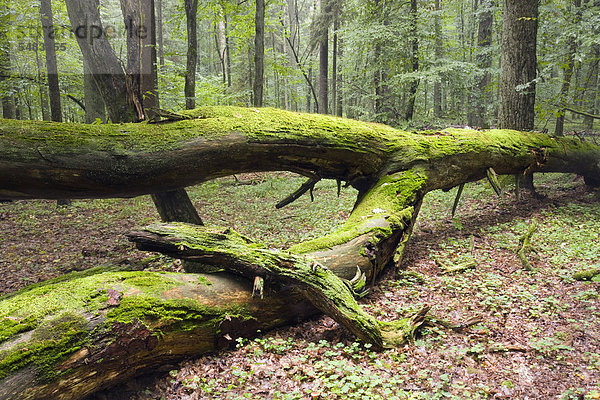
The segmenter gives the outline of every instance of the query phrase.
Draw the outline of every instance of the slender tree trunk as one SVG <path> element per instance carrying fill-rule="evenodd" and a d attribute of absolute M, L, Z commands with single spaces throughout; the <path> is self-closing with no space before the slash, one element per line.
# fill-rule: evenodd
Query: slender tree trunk
<path fill-rule="evenodd" d="M 598 97 L 598 80 L 600 57 L 600 45 L 594 45 L 591 52 L 590 63 L 589 79 L 587 83 L 588 90 L 586 92 L 586 103 L 588 112 L 592 114 L 596 114 L 596 100 Z M 594 118 L 588 116 L 584 116 L 584 129 L 591 131 L 593 128 L 594 122 Z"/>
<path fill-rule="evenodd" d="M 577 49 L 577 38 L 574 36 L 570 36 L 567 42 L 567 53 L 563 65 L 563 79 L 559 98 L 560 106 L 559 113 L 557 117 L 555 129 L 555 135 L 562 136 L 564 129 L 564 125 L 565 107 L 568 106 L 568 100 L 571 82 L 574 70 L 574 63 L 575 53 Z M 578 27 L 581 16 L 581 0 L 573 0 L 573 6 L 576 10 L 573 10 L 574 17 L 572 23 L 574 28 Z"/>
<path fill-rule="evenodd" d="M 343 67 L 342 63 L 343 57 L 343 38 L 338 38 L 338 54 L 337 87 L 338 85 L 337 92 L 337 97 L 336 104 L 337 102 L 336 113 L 337 116 L 342 117 L 343 113 L 344 106 L 343 104 L 344 100 L 343 95 Z"/>
<path fill-rule="evenodd" d="M 534 126 L 535 110 L 534 111 L 536 82 L 535 84 L 537 62 L 536 51 L 538 19 L 538 0 L 504 0 L 502 44 L 501 69 L 501 75 L 499 85 L 499 101 L 498 120 L 500 128 L 506 128 L 522 130 L 532 130 Z"/>
<path fill-rule="evenodd" d="M 184 4 L 185 8 L 187 27 L 187 58 L 185 82 L 185 86 L 184 90 L 186 107 L 188 109 L 192 109 L 196 107 L 195 100 L 196 69 L 198 56 L 197 51 L 198 47 L 197 40 L 197 14 L 198 0 L 185 0 Z"/>
<path fill-rule="evenodd" d="M 253 105 L 256 107 L 262 107 L 263 105 L 264 67 L 264 52 L 265 30 L 265 0 L 256 0 L 255 23 L 255 38 L 254 42 L 255 46 L 254 62 L 255 68 L 253 91 Z"/>
<path fill-rule="evenodd" d="M 161 68 L 165 65 L 164 46 L 163 23 L 163 0 L 156 0 L 156 25 L 157 33 L 158 55 Z"/>
<path fill-rule="evenodd" d="M 434 57 L 437 62 L 442 59 L 443 54 L 443 42 L 441 24 L 441 16 L 440 14 L 442 9 L 440 0 L 435 0 L 435 6 L 436 14 L 434 22 L 435 41 L 434 46 Z M 437 77 L 434 82 L 433 95 L 433 112 L 435 118 L 441 118 L 442 114 L 442 102 L 441 81 L 441 77 Z"/>
<path fill-rule="evenodd" d="M 232 72 L 231 68 L 230 47 L 230 42 L 228 26 L 228 18 L 227 14 L 224 14 L 224 30 L 225 52 L 226 73 L 227 77 L 227 87 L 231 87 L 232 83 L 232 78 L 231 76 Z"/>
<path fill-rule="evenodd" d="M 332 11 L 328 0 L 321 0 L 320 10 L 322 17 L 321 25 L 319 28 L 319 80 L 319 91 L 318 112 L 322 114 L 328 114 L 329 109 L 328 105 L 329 85 L 328 73 L 329 63 L 329 33 L 328 14 Z"/>
<path fill-rule="evenodd" d="M 53 20 L 51 4 L 51 0 L 41 0 L 40 15 L 41 15 L 44 39 L 44 45 L 46 57 L 46 63 L 50 101 L 51 117 L 54 122 L 62 122 L 62 114 L 60 93 L 55 43 L 54 37 L 55 37 Z"/>
<path fill-rule="evenodd" d="M 15 104 L 13 96 L 6 93 L 12 91 L 6 86 L 10 78 L 12 72 L 10 54 L 10 42 L 8 37 L 9 17 L 9 8 L 3 4 L 0 7 L 0 89 L 3 93 L 1 100 L 2 104 L 3 118 L 10 119 L 14 119 L 16 115 Z"/>
<path fill-rule="evenodd" d="M 410 11 L 412 43 L 411 56 L 411 72 L 416 73 L 419 69 L 419 44 L 417 28 L 418 13 L 417 4 L 417 0 L 411 0 L 411 4 Z M 405 116 L 405 120 L 412 120 L 414 113 L 416 97 L 419 81 L 418 79 L 414 78 L 409 85 L 407 105 Z"/>
<path fill-rule="evenodd" d="M 479 16 L 479 23 L 477 39 L 478 52 L 476 57 L 476 61 L 481 75 L 476 78 L 476 87 L 474 91 L 472 100 L 474 104 L 471 106 L 468 121 L 468 125 L 485 128 L 489 128 L 489 124 L 486 111 L 489 101 L 488 88 L 490 84 L 491 78 L 489 70 L 492 64 L 492 57 L 490 53 L 490 47 L 492 43 L 492 35 L 493 15 L 492 8 L 495 0 L 482 0 L 480 5 L 481 9 Z"/>
<path fill-rule="evenodd" d="M 337 109 L 337 88 L 338 84 L 337 79 L 338 50 L 338 34 L 339 24 L 337 12 L 334 17 L 333 30 L 334 30 L 333 37 L 332 65 L 332 76 L 331 93 L 332 103 L 331 108 L 332 114 L 336 115 Z"/>
<path fill-rule="evenodd" d="M 36 34 L 36 44 L 35 48 L 36 60 L 36 67 L 38 86 L 39 93 L 40 99 L 40 106 L 42 114 L 42 120 L 47 121 L 51 121 L 51 113 L 50 115 L 47 87 L 44 82 L 43 73 L 43 64 L 39 52 L 39 50 L 41 47 L 39 43 L 39 38 Z"/>

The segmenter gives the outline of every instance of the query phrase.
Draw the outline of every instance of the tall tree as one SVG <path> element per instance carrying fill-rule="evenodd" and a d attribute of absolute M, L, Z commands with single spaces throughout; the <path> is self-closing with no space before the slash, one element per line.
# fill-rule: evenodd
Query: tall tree
<path fill-rule="evenodd" d="M 434 22 L 434 33 L 435 37 L 434 50 L 434 54 L 435 64 L 440 63 L 443 54 L 443 41 L 441 23 L 442 18 L 441 15 L 441 0 L 435 0 L 435 10 L 436 12 Z M 434 81 L 433 94 L 433 113 L 436 118 L 440 118 L 442 115 L 442 92 L 440 79 L 439 77 Z"/>
<path fill-rule="evenodd" d="M 590 69 L 588 75 L 586 92 L 585 93 L 588 114 L 597 114 L 596 101 L 598 94 L 598 81 L 600 57 L 600 44 L 593 44 L 590 57 Z M 594 118 L 590 115 L 584 115 L 584 129 L 589 130 L 593 130 Z"/>
<path fill-rule="evenodd" d="M 187 58 L 185 82 L 185 86 L 184 90 L 185 96 L 186 108 L 191 109 L 195 108 L 195 94 L 196 72 L 198 53 L 197 30 L 197 16 L 198 0 L 185 0 L 184 3 L 186 16 L 187 36 Z"/>
<path fill-rule="evenodd" d="M 7 118 L 14 119 L 16 115 L 15 105 L 13 96 L 9 93 L 13 90 L 5 85 L 9 79 L 11 74 L 10 44 L 8 36 L 9 30 L 9 20 L 10 16 L 8 7 L 3 3 L 0 7 L 0 90 L 3 92 L 1 96 L 2 109 L 3 113 L 3 118 Z"/>
<path fill-rule="evenodd" d="M 482 0 L 480 4 L 478 33 L 477 36 L 477 48 L 476 63 L 479 69 L 479 73 L 476 77 L 476 84 L 472 94 L 472 105 L 470 108 L 468 118 L 468 125 L 473 126 L 488 128 L 489 124 L 486 113 L 487 107 L 489 102 L 488 87 L 491 81 L 490 68 L 492 64 L 492 56 L 490 52 L 490 47 L 492 43 L 493 8 L 495 0 Z"/>
<path fill-rule="evenodd" d="M 320 9 L 321 16 L 320 21 L 320 26 L 317 28 L 319 32 L 319 76 L 318 80 L 319 84 L 319 91 L 318 112 L 322 114 L 328 114 L 328 103 L 329 81 L 328 77 L 329 59 L 329 24 L 331 9 L 330 0 L 321 0 Z"/>
<path fill-rule="evenodd" d="M 163 0 L 156 0 L 156 22 L 157 42 L 158 50 L 159 64 L 162 68 L 165 64 L 164 46 L 163 23 Z"/>
<path fill-rule="evenodd" d="M 265 4 L 264 0 L 256 0 L 255 21 L 255 38 L 254 43 L 255 47 L 254 60 L 255 71 L 254 69 L 253 102 L 254 107 L 262 107 L 263 105 L 264 68 L 264 53 L 265 31 Z"/>
<path fill-rule="evenodd" d="M 86 61 L 88 69 L 94 80 L 107 108 L 109 119 L 113 122 L 130 122 L 138 120 L 140 116 L 134 100 L 132 92 L 127 84 L 126 77 L 121 65 L 105 35 L 97 35 L 98 32 L 104 32 L 104 27 L 100 18 L 99 9 L 99 0 L 65 0 L 71 26 L 83 56 Z M 99 37 L 90 40 L 94 35 Z"/>
<path fill-rule="evenodd" d="M 61 103 L 59 82 L 55 43 L 55 34 L 51 4 L 51 0 L 41 0 L 40 12 L 43 30 L 44 45 L 46 60 L 47 75 L 49 91 L 51 115 L 52 120 L 58 122 L 62 122 L 62 112 Z"/>
<path fill-rule="evenodd" d="M 419 69 L 419 42 L 417 28 L 418 15 L 417 0 L 411 0 L 410 5 L 410 16 L 411 46 L 411 72 L 416 73 Z M 409 84 L 407 103 L 405 117 L 406 120 L 412 120 L 414 113 L 417 89 L 420 81 L 416 78 L 412 78 Z"/>
<path fill-rule="evenodd" d="M 575 58 L 575 54 L 577 50 L 577 36 L 575 32 L 571 32 L 567 40 L 566 47 L 566 52 L 563 64 L 562 63 L 563 76 L 559 100 L 560 108 L 556 121 L 555 134 L 559 136 L 563 135 L 564 127 L 564 123 L 565 109 L 568 105 L 568 99 L 572 75 L 573 77 Z M 573 8 L 572 29 L 577 27 L 581 18 L 581 0 L 573 0 Z"/>
<path fill-rule="evenodd" d="M 146 119 L 145 110 L 158 107 L 157 75 L 156 68 L 156 29 L 154 5 L 154 0 L 120 0 L 127 37 L 127 81 L 140 119 Z"/>
<path fill-rule="evenodd" d="M 501 75 L 499 85 L 499 106 L 498 121 L 501 128 L 506 128 L 522 130 L 533 130 L 535 113 L 534 109 L 535 99 L 537 58 L 536 54 L 538 22 L 538 10 L 539 0 L 504 0 L 502 43 L 501 64 Z"/>

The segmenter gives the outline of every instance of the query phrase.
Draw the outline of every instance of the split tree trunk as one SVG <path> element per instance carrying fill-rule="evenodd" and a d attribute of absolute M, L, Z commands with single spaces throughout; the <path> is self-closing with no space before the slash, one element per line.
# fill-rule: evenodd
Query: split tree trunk
<path fill-rule="evenodd" d="M 122 197 L 167 191 L 239 172 L 287 170 L 315 177 L 344 180 L 359 190 L 359 200 L 347 221 L 335 233 L 291 247 L 279 260 L 305 260 L 318 273 L 324 267 L 344 280 L 354 277 L 358 266 L 369 283 L 386 266 L 399 263 L 425 193 L 483 178 L 490 167 L 500 174 L 521 174 L 526 171 L 574 172 L 585 176 L 588 183 L 600 184 L 600 148 L 575 138 L 552 138 L 547 135 L 504 130 L 496 131 L 449 130 L 425 135 L 402 132 L 383 125 L 353 121 L 324 115 L 299 114 L 279 110 L 226 107 L 204 108 L 186 112 L 191 119 L 157 124 L 86 125 L 4 120 L 0 122 L 0 199 Z M 318 312 L 312 304 L 320 304 L 300 285 L 286 285 L 281 271 L 265 275 L 267 289 L 264 299 L 252 297 L 251 280 L 231 273 L 189 274 L 98 270 L 68 275 L 57 280 L 30 287 L 0 299 L 0 397 L 4 399 L 76 399 L 159 366 L 228 346 L 235 338 L 296 321 Z M 185 257 L 207 256 L 207 246 L 218 234 L 191 244 L 181 238 L 190 231 L 182 225 L 169 233 L 150 228 L 138 232 L 152 233 L 156 242 L 179 243 L 164 251 Z M 214 254 L 213 264 L 260 266 L 263 260 L 247 261 L 250 253 L 232 251 L 220 259 Z M 399 333 L 382 323 L 378 328 L 383 337 L 395 336 L 401 341 L 406 331 L 400 328 Z M 198 228 L 191 228 L 190 237 L 202 237 Z M 341 321 L 334 308 L 321 308 Z M 376 332 L 367 326 L 365 332 Z"/>

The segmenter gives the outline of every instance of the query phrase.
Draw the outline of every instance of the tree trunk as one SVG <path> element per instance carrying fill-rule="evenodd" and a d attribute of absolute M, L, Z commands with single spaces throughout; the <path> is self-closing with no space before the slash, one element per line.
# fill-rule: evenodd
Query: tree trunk
<path fill-rule="evenodd" d="M 106 107 L 96 82 L 87 64 L 87 60 L 83 59 L 84 71 L 84 90 L 85 112 L 85 117 L 86 123 L 93 123 L 97 121 L 106 122 Z"/>
<path fill-rule="evenodd" d="M 441 60 L 443 56 L 443 42 L 441 24 L 441 6 L 440 0 L 435 0 L 435 9 L 438 14 L 435 18 L 434 27 L 435 36 L 434 51 L 435 60 Z M 434 82 L 433 99 L 433 113 L 435 118 L 441 118 L 442 114 L 442 104 L 441 81 L 441 77 L 437 77 Z"/>
<path fill-rule="evenodd" d="M 263 107 L 264 64 L 264 52 L 265 30 L 265 4 L 264 0 L 256 0 L 255 21 L 255 38 L 254 43 L 255 47 L 254 60 L 254 64 L 255 68 L 254 73 L 253 100 L 253 105 L 256 107 Z"/>
<path fill-rule="evenodd" d="M 504 0 L 501 66 L 501 75 L 499 85 L 499 127 L 522 130 L 532 130 L 534 126 L 536 75 L 537 60 L 536 53 L 538 18 L 538 0 Z"/>
<path fill-rule="evenodd" d="M 158 55 L 161 68 L 162 66 L 163 68 L 165 64 L 164 47 L 163 22 L 163 0 L 156 0 L 156 23 L 157 35 Z"/>
<path fill-rule="evenodd" d="M 333 29 L 334 30 L 333 37 L 332 62 L 332 74 L 331 95 L 332 101 L 331 110 L 333 115 L 337 115 L 337 103 L 338 95 L 337 97 L 338 83 L 338 40 L 339 20 L 337 11 L 334 16 Z"/>
<path fill-rule="evenodd" d="M 190 119 L 159 124 L 80 125 L 3 120 L 0 124 L 0 199 L 131 196 L 166 191 L 238 172 L 288 170 L 309 175 L 314 182 L 322 177 L 343 180 L 359 190 L 359 200 L 346 222 L 335 233 L 293 246 L 286 253 L 266 249 L 227 229 L 197 228 L 179 224 L 153 226 L 130 235 L 142 246 L 187 259 L 228 266 L 230 273 L 194 274 L 118 271 L 85 271 L 26 289 L 0 299 L 2 352 L 0 356 L 0 397 L 4 399 L 74 399 L 182 358 L 212 352 L 232 344 L 232 339 L 314 315 L 316 306 L 350 327 L 359 327 L 354 332 L 368 341 L 384 344 L 401 343 L 408 333 L 394 325 L 361 323 L 343 316 L 361 314 L 345 288 L 328 271 L 348 280 L 359 270 L 363 281 L 371 282 L 387 264 L 399 263 L 425 193 L 485 177 L 490 167 L 500 174 L 514 174 L 526 171 L 573 172 L 583 175 L 589 183 L 600 185 L 600 147 L 571 137 L 556 139 L 543 134 L 502 130 L 480 131 L 454 129 L 426 135 L 403 132 L 384 126 L 321 115 L 303 114 L 265 108 L 207 107 L 185 113 Z M 252 298 L 251 276 L 271 277 L 264 299 Z M 330 295 L 313 288 L 325 280 L 339 286 Z M 349 305 L 338 314 L 339 304 Z M 286 285 L 291 280 L 301 286 Z"/>
<path fill-rule="evenodd" d="M 328 100 L 329 84 L 328 74 L 329 56 L 329 31 L 328 14 L 332 11 L 329 2 L 331 0 L 321 0 L 321 26 L 317 28 L 319 31 L 319 76 L 318 80 L 319 84 L 319 89 L 318 112 L 322 114 L 329 114 Z"/>
<path fill-rule="evenodd" d="M 7 6 L 3 4 L 4 5 L 0 5 L 0 89 L 3 92 L 1 100 L 2 104 L 3 118 L 8 119 L 14 119 L 16 114 L 14 99 L 12 95 L 5 93 L 13 91 L 7 87 L 7 83 L 12 73 L 10 54 L 10 42 L 8 37 L 9 17 L 9 11 Z"/>
<path fill-rule="evenodd" d="M 596 100 L 598 96 L 598 80 L 600 57 L 600 45 L 595 44 L 592 48 L 592 51 L 590 59 L 590 64 L 589 79 L 587 80 L 586 103 L 589 114 L 596 114 Z M 588 115 L 586 115 L 583 122 L 584 128 L 589 131 L 593 130 L 594 122 L 594 118 Z"/>
<path fill-rule="evenodd" d="M 154 9 L 154 0 L 140 2 L 136 0 L 120 0 L 127 38 L 127 80 L 132 99 L 136 107 L 140 121 L 148 118 L 147 110 L 158 107 L 156 63 L 156 36 Z"/>
<path fill-rule="evenodd" d="M 410 5 L 411 5 L 410 12 L 410 18 L 412 42 L 411 57 L 411 72 L 414 73 L 418 72 L 419 68 L 419 44 L 417 28 L 418 13 L 417 4 L 417 0 L 411 0 Z M 405 118 L 407 120 L 412 120 L 414 113 L 417 90 L 418 90 L 419 80 L 414 77 L 409 84 L 407 103 Z"/>
<path fill-rule="evenodd" d="M 228 24 L 228 18 L 227 14 L 224 14 L 224 28 L 225 50 L 226 71 L 227 75 L 227 87 L 231 87 L 232 83 L 232 78 L 231 76 L 232 72 L 231 68 L 230 47 L 229 29 Z"/>
<path fill-rule="evenodd" d="M 575 54 L 577 50 L 577 38 L 571 35 L 567 41 L 567 53 L 562 67 L 563 71 L 563 79 L 559 98 L 559 102 L 561 107 L 558 114 L 556 122 L 555 131 L 555 136 L 563 136 L 564 126 L 565 107 L 569 106 L 568 98 L 570 89 L 571 80 L 574 70 Z M 572 28 L 577 28 L 581 17 L 581 0 L 573 0 L 573 6 L 576 10 L 573 10 L 574 17 L 572 23 L 573 24 Z"/>
<path fill-rule="evenodd" d="M 197 29 L 197 14 L 198 0 L 185 0 L 184 8 L 185 7 L 187 27 L 187 60 L 184 93 L 186 101 L 186 109 L 192 109 L 196 108 L 195 99 L 196 68 L 198 56 Z"/>
<path fill-rule="evenodd" d="M 35 48 L 36 60 L 36 64 L 38 87 L 40 98 L 40 105 L 42 116 L 42 120 L 46 121 L 50 121 L 51 117 L 49 107 L 49 102 L 47 88 L 42 75 L 43 65 L 39 52 L 41 48 L 37 34 L 36 37 L 36 44 Z"/>
<path fill-rule="evenodd" d="M 473 95 L 472 102 L 474 103 L 470 110 L 468 124 L 473 127 L 489 128 L 489 123 L 487 119 L 487 106 L 490 101 L 488 93 L 488 87 L 490 84 L 491 78 L 489 70 L 492 64 L 492 56 L 490 52 L 492 41 L 493 9 L 494 0 L 482 0 L 480 6 L 478 34 L 477 39 L 478 53 L 476 57 L 477 66 L 480 68 L 480 76 L 476 77 L 476 87 L 472 94 Z"/>
<path fill-rule="evenodd" d="M 99 0 L 93 0 L 82 1 L 76 0 L 66 0 L 66 4 L 70 22 L 79 46 L 107 107 L 108 117 L 112 122 L 130 122 L 138 120 L 140 116 L 131 91 L 126 81 L 126 77 L 119 61 L 105 35 L 100 35 L 104 30 L 99 13 Z"/>
<path fill-rule="evenodd" d="M 41 16 L 43 30 L 44 44 L 49 91 L 51 115 L 52 121 L 58 122 L 62 122 L 62 114 L 60 92 L 55 43 L 54 36 L 55 36 L 51 4 L 51 0 L 41 0 L 40 12 Z"/>
<path fill-rule="evenodd" d="M 178 190 L 164 192 L 160 192 L 152 194 L 152 199 L 163 222 L 184 222 L 199 225 L 204 225 L 188 195 L 184 189 L 176 189 Z"/>

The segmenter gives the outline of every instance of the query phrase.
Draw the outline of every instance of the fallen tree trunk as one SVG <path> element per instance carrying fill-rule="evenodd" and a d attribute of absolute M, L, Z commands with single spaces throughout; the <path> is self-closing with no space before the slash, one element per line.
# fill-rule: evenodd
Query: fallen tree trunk
<path fill-rule="evenodd" d="M 542 134 L 507 131 L 452 130 L 419 134 L 403 132 L 385 126 L 320 115 L 297 114 L 278 110 L 224 107 L 193 110 L 187 115 L 194 119 L 152 124 L 86 125 L 12 121 L 0 121 L 0 199 L 117 197 L 164 192 L 233 173 L 276 170 L 286 170 L 321 179 L 341 179 L 359 190 L 358 202 L 347 221 L 335 233 L 291 247 L 290 258 L 304 257 L 320 264 L 343 279 L 352 279 L 358 267 L 371 282 L 387 264 L 399 263 L 424 195 L 431 190 L 451 187 L 485 177 L 490 167 L 498 174 L 521 174 L 539 171 L 574 172 L 584 176 L 589 184 L 600 184 L 600 148 L 575 138 L 553 138 Z M 31 287 L 0 299 L 0 399 L 75 399 L 161 365 L 222 348 L 237 337 L 302 319 L 317 312 L 298 287 L 274 278 L 263 299 L 252 297 L 252 281 L 229 274 L 165 274 L 125 271 L 94 271 Z M 242 262 L 244 255 L 232 253 L 228 263 Z"/>

